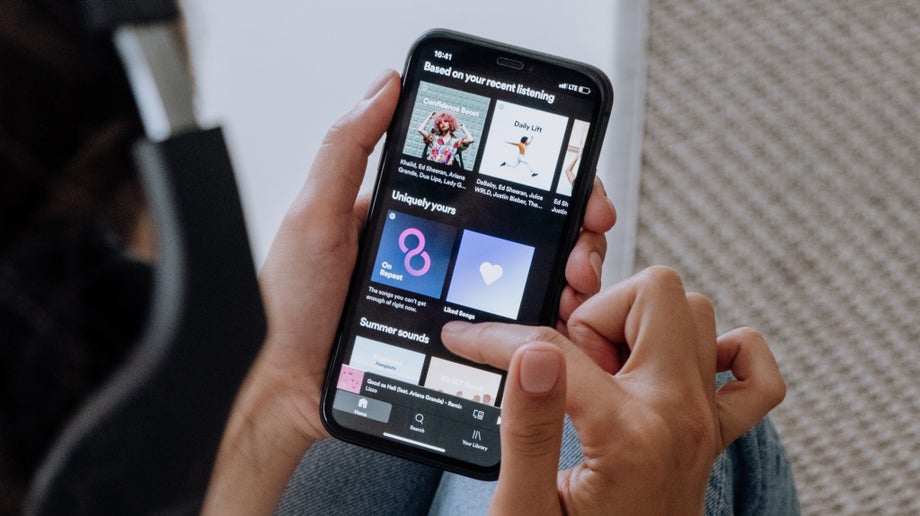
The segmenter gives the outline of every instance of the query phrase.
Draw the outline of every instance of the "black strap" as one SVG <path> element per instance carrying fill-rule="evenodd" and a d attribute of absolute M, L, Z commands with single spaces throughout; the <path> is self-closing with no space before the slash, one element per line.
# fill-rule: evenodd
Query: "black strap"
<path fill-rule="evenodd" d="M 179 14 L 176 0 L 83 0 L 82 3 L 88 29 L 95 31 L 111 30 L 124 25 L 142 25 L 175 20 Z"/>
<path fill-rule="evenodd" d="M 26 502 L 25 514 L 192 514 L 199 509 L 233 399 L 265 337 L 266 322 L 236 182 L 221 130 L 200 130 L 193 124 L 162 136 L 162 141 L 142 140 L 136 146 L 136 160 L 155 219 L 158 247 L 152 308 L 144 335 L 125 364 L 82 407 L 61 434 L 33 480 Z M 112 30 L 156 23 L 157 34 L 179 15 L 174 1 L 124 0 L 83 0 L 90 30 Z M 122 55 L 128 66 L 143 66 L 153 74 L 173 73 L 175 59 L 163 61 L 159 46 L 146 53 Z M 154 82 L 163 107 L 173 107 L 168 98 L 191 93 L 162 87 L 172 82 Z"/>
<path fill-rule="evenodd" d="M 27 504 L 27 514 L 189 514 L 198 511 L 235 393 L 264 339 L 266 323 L 235 181 L 221 131 L 216 129 L 180 135 L 160 143 L 140 142 L 136 153 L 156 219 L 159 247 L 153 307 L 146 334 L 125 366 L 86 404 L 58 441 L 34 481 Z"/>

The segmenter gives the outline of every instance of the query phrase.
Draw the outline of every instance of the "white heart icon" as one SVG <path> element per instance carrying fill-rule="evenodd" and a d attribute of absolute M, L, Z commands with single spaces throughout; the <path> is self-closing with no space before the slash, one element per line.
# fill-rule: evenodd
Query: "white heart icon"
<path fill-rule="evenodd" d="M 484 262 L 479 266 L 479 271 L 486 285 L 490 285 L 499 279 L 503 274 L 503 268 L 499 265 L 495 265 L 488 262 Z"/>

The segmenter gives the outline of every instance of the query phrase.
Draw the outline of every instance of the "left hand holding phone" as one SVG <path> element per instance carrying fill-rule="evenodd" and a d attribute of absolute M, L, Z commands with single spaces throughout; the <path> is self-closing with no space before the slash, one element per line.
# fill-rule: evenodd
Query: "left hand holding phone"
<path fill-rule="evenodd" d="M 372 84 L 360 102 L 329 130 L 301 190 L 278 230 L 259 278 L 268 319 L 268 337 L 238 395 L 220 447 L 204 509 L 205 514 L 271 514 L 295 467 L 314 441 L 328 436 L 320 420 L 319 401 L 329 353 L 344 302 L 357 253 L 359 233 L 367 212 L 367 199 L 356 201 L 369 154 L 388 127 L 399 96 L 400 82 L 397 72 L 387 71 Z"/>
<path fill-rule="evenodd" d="M 289 210 L 269 251 L 260 279 L 268 320 L 268 337 L 238 396 L 221 444 L 203 510 L 205 514 L 271 514 L 298 462 L 314 441 L 329 436 L 320 421 L 319 402 L 329 353 L 343 306 L 356 257 L 359 233 L 366 217 L 369 199 L 357 196 L 367 165 L 367 158 L 387 128 L 394 113 L 400 89 L 399 74 L 388 70 L 372 84 L 362 100 L 329 130 L 302 189 Z M 600 287 L 600 269 L 607 246 L 603 234 L 613 226 L 616 214 L 597 180 L 586 211 L 583 231 L 570 257 L 566 275 L 568 281 L 560 305 L 561 321 Z"/>

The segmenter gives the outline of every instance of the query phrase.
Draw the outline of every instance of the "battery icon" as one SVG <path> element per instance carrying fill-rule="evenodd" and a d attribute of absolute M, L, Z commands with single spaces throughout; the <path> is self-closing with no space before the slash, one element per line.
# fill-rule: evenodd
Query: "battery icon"
<path fill-rule="evenodd" d="M 585 86 L 579 86 L 577 91 L 582 94 L 590 94 L 591 90 L 589 87 Z"/>

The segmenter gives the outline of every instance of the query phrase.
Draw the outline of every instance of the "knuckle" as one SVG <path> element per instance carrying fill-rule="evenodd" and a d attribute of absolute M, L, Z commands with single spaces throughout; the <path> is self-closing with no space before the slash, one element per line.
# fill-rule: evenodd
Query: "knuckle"
<path fill-rule="evenodd" d="M 331 146 L 348 138 L 348 128 L 350 120 L 350 116 L 346 114 L 345 116 L 335 121 L 329 128 L 326 133 L 322 142 L 322 146 Z"/>
<path fill-rule="evenodd" d="M 524 342 L 545 342 L 558 345 L 564 337 L 555 329 L 547 326 L 537 326 L 535 327 L 529 327 L 523 336 Z"/>
<path fill-rule="evenodd" d="M 566 328 L 569 335 L 569 338 L 576 342 L 593 334 L 592 329 L 583 316 L 577 312 L 572 314 L 566 323 Z"/>
<path fill-rule="evenodd" d="M 604 233 L 595 233 L 594 242 L 594 247 L 596 251 L 600 254 L 602 258 L 605 258 L 608 247 L 608 243 L 606 237 Z"/>
<path fill-rule="evenodd" d="M 785 398 L 787 391 L 787 386 L 765 338 L 759 330 L 751 327 L 741 327 L 733 330 L 733 337 L 739 341 L 742 345 L 754 350 L 759 358 L 759 364 L 758 371 L 760 376 L 756 384 L 761 392 L 761 397 L 767 406 L 767 411 L 780 404 Z"/>
<path fill-rule="evenodd" d="M 506 423 L 502 430 L 504 437 L 503 445 L 517 456 L 530 457 L 538 457 L 550 453 L 557 453 L 561 445 L 561 433 L 562 421 L 559 417 L 540 421 L 532 420 L 522 425 L 511 425 Z"/>
<path fill-rule="evenodd" d="M 325 134 L 321 144 L 321 149 L 328 149 L 345 148 L 350 149 L 349 152 L 358 152 L 365 156 L 370 154 L 373 150 L 376 141 L 368 142 L 368 137 L 367 132 L 364 127 L 359 124 L 360 120 L 357 114 L 353 111 L 337 119 L 329 128 Z"/>
<path fill-rule="evenodd" d="M 765 399 L 770 406 L 771 409 L 781 403 L 785 398 L 787 391 L 786 384 L 782 376 L 778 371 L 768 377 L 765 382 Z"/>
<path fill-rule="evenodd" d="M 715 311 L 713 303 L 709 298 L 702 294 L 695 292 L 687 293 L 687 300 L 691 307 L 697 312 L 715 318 Z"/>
<path fill-rule="evenodd" d="M 659 265 L 655 265 L 646 269 L 640 273 L 644 282 L 654 287 L 661 288 L 671 288 L 678 287 L 683 289 L 683 282 L 678 272 L 674 269 L 666 266 Z"/>
<path fill-rule="evenodd" d="M 766 345 L 766 340 L 760 331 L 751 327 L 741 327 L 734 330 L 733 332 L 738 339 L 745 343 L 758 344 Z"/>

